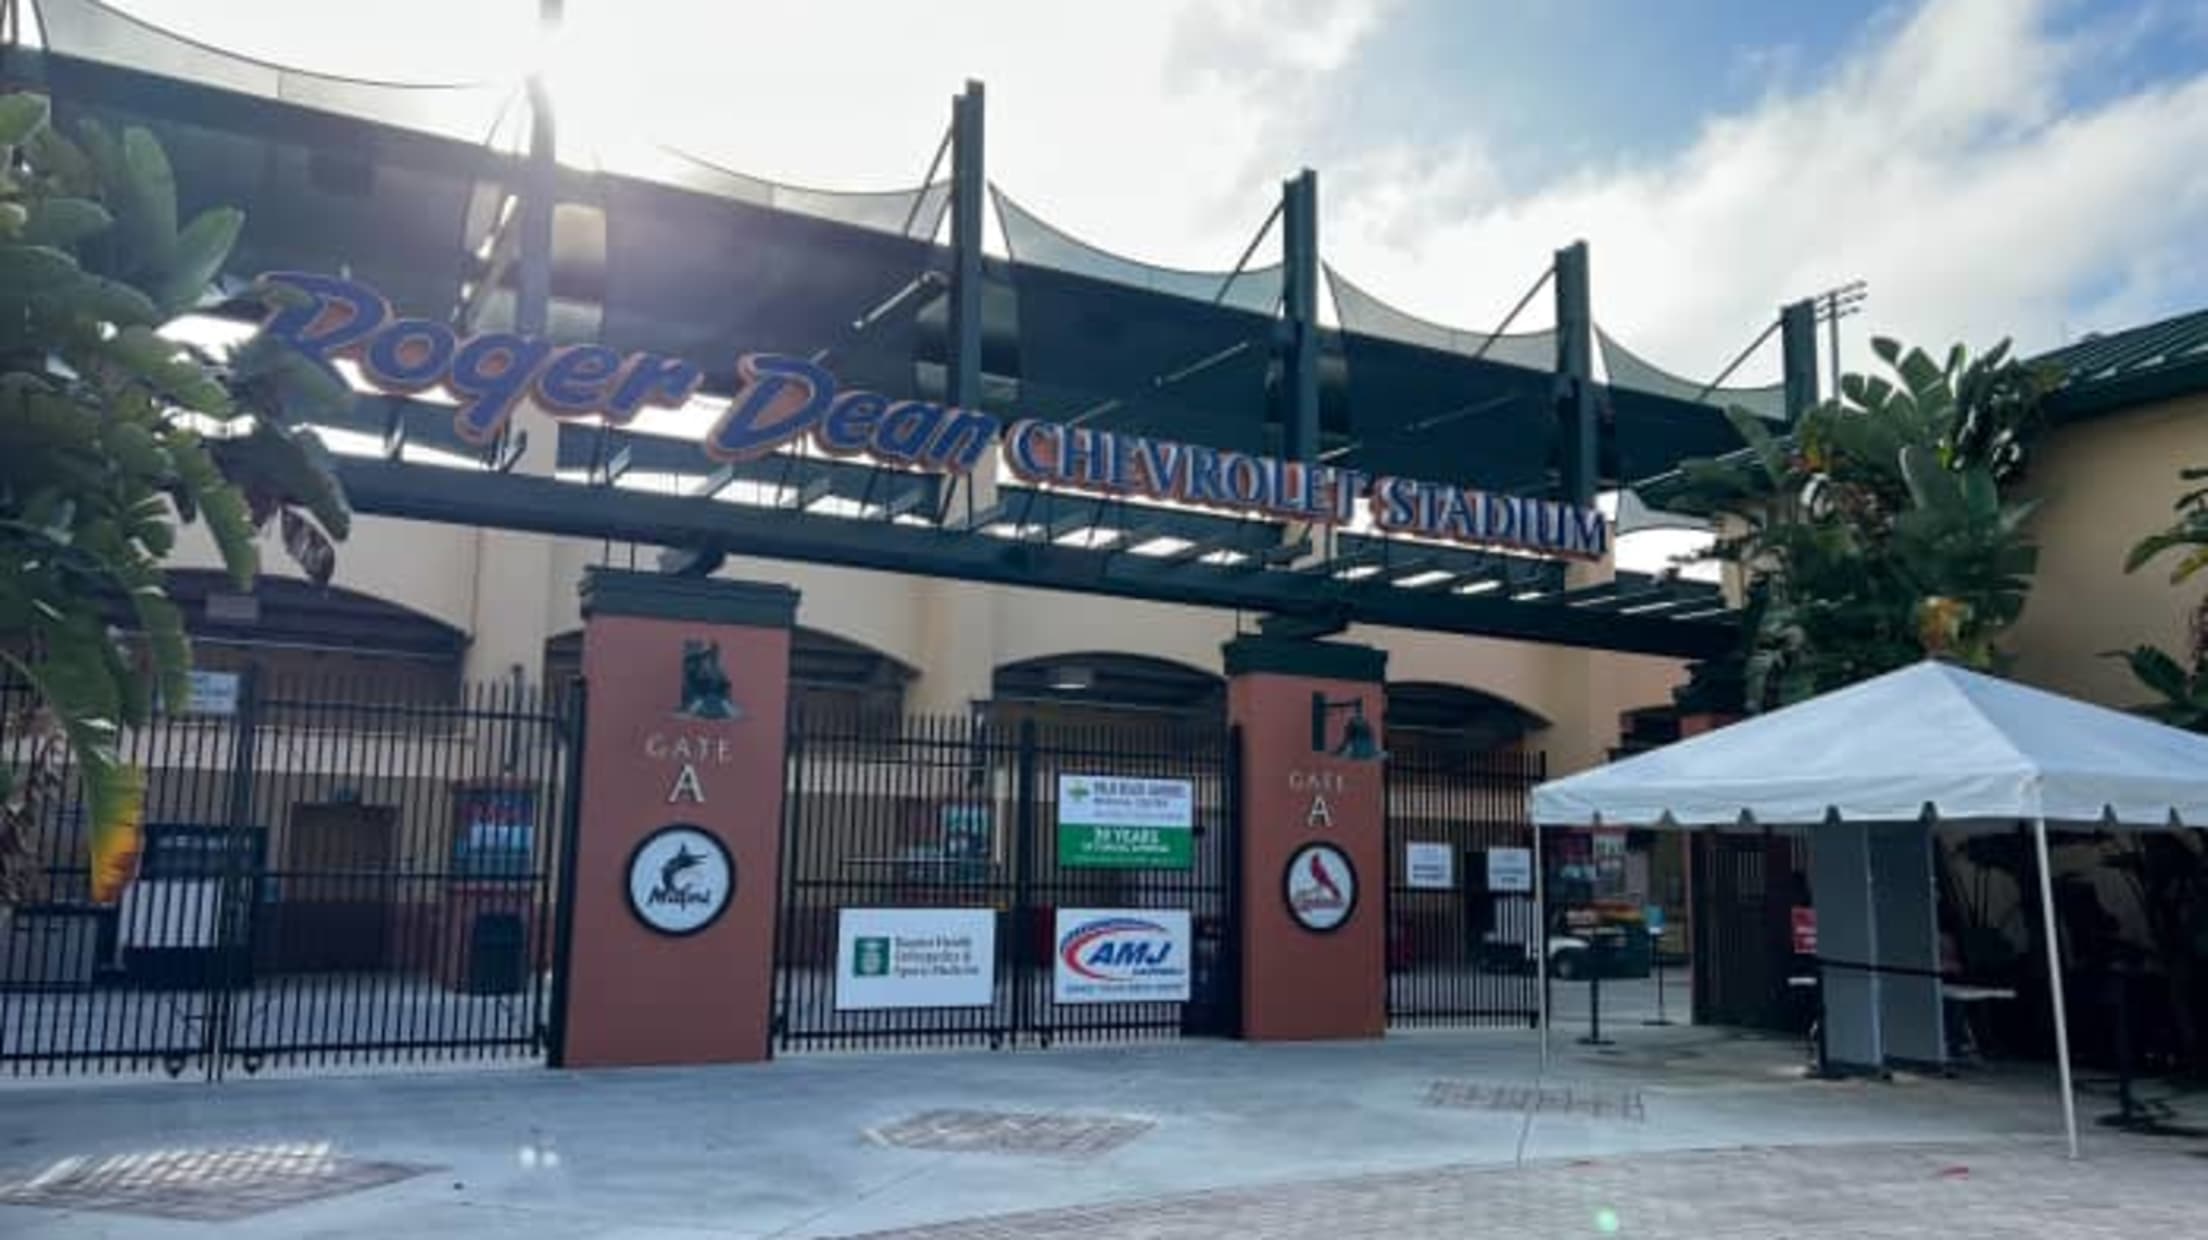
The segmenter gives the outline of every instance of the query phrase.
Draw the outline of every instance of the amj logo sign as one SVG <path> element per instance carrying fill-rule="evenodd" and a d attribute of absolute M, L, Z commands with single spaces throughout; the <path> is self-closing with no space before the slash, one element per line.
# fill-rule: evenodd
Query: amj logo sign
<path fill-rule="evenodd" d="M 1185 910 L 1096 910 L 1060 909 L 1057 918 L 1057 949 L 1054 972 L 1054 1001 L 1061 1003 L 1139 1002 L 1177 1002 L 1189 999 L 1191 970 L 1189 913 Z"/>
<path fill-rule="evenodd" d="M 1114 918 L 1082 925 L 1061 939 L 1059 949 L 1062 966 L 1082 977 L 1104 982 L 1156 974 L 1167 969 L 1175 956 L 1175 946 L 1166 928 L 1152 921 L 1127 918 Z"/>

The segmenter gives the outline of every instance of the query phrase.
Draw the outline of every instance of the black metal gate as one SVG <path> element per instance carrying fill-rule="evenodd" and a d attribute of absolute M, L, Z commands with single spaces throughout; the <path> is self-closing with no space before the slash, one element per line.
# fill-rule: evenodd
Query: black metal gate
<path fill-rule="evenodd" d="M 897 1045 L 1048 1045 L 1054 1042 L 1232 1033 L 1239 1028 L 1234 853 L 1234 744 L 1225 729 L 1166 724 L 1138 729 L 950 717 L 864 718 L 845 714 L 793 719 L 789 737 L 783 900 L 777 954 L 775 1041 L 783 1049 Z M 1098 866 L 1062 852 L 1057 813 L 1061 784 L 1074 775 L 1117 780 L 1186 781 L 1192 810 L 1185 864 L 1150 861 L 1128 866 Z M 1189 997 L 1186 1001 L 1060 1001 L 1061 916 L 1065 909 L 1111 914 L 1087 919 L 1155 927 L 1188 917 Z M 867 1006 L 853 981 L 881 959 L 864 928 L 897 917 L 918 928 L 962 913 L 990 928 L 990 959 L 953 1004 Z"/>
<path fill-rule="evenodd" d="M 161 1071 L 218 1078 L 236 1069 L 542 1055 L 550 1019 L 555 867 L 572 815 L 577 723 L 566 702 L 515 682 L 466 687 L 433 699 L 380 693 L 375 683 L 261 684 L 251 672 L 198 679 L 193 700 L 122 738 L 122 753 L 147 776 L 144 849 L 137 877 L 114 905 L 91 904 L 84 807 L 72 779 L 38 825 L 32 900 L 16 908 L 0 949 L 0 1065 L 13 1074 Z M 19 687 L 6 695 L 9 746 L 0 758 L 19 769 L 28 757 Z"/>
<path fill-rule="evenodd" d="M 1806 1031 L 1814 1004 L 1813 992 L 1788 986 L 1792 957 L 1792 909 L 1809 904 L 1806 886 L 1806 847 L 1798 837 L 1767 832 L 1752 834 L 1703 831 L 1696 834 L 1693 847 L 1693 1001 L 1695 1022 L 1795 1032 Z"/>
<path fill-rule="evenodd" d="M 1433 742 L 1398 747 L 1393 737 L 1386 768 L 1388 1017 L 1391 1025 L 1530 1026 L 1538 1020 L 1537 911 L 1531 880 L 1532 833 L 1528 797 L 1544 774 L 1544 754 L 1489 752 Z"/>

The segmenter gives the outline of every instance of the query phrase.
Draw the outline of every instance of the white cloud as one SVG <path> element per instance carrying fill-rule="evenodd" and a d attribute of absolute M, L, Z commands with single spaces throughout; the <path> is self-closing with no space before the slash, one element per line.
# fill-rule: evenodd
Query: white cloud
<path fill-rule="evenodd" d="M 1585 172 L 1518 198 L 1475 197 L 1460 216 L 1406 240 L 1391 220 L 1407 201 L 1430 221 L 1459 173 L 1447 159 L 1394 179 L 1366 177 L 1332 187 L 1331 258 L 1406 307 L 1465 323 L 1493 323 L 1551 248 L 1579 236 L 1592 242 L 1597 317 L 1644 353 L 1696 377 L 1710 376 L 1767 321 L 1778 303 L 1858 277 L 1869 279 L 1871 328 L 1937 344 L 1958 338 L 1985 345 L 2008 333 L 2030 348 L 2053 345 L 2068 331 L 2126 326 L 2178 299 L 2202 300 L 2198 239 L 2208 224 L 2208 168 L 2193 153 L 2208 149 L 2208 76 L 2116 95 L 2082 112 L 2062 109 L 2080 76 L 2102 72 L 2111 40 L 2091 34 L 2068 40 L 2048 33 L 2046 6 L 2007 0 L 1934 0 L 1805 93 L 1770 96 L 1752 110 L 1711 120 L 1689 147 L 1662 161 Z M 1378 163 L 1418 167 L 1416 152 L 1396 152 Z M 1765 357 L 1754 376 L 1775 375 L 1776 357 Z"/>
<path fill-rule="evenodd" d="M 1020 0 L 925 5 L 834 2 L 733 7 L 718 0 L 568 0 L 575 54 L 590 68 L 591 97 L 623 124 L 681 137 L 729 166 L 803 184 L 872 189 L 913 184 L 944 128 L 950 96 L 968 76 L 987 81 L 991 176 L 1049 219 L 1087 239 L 1152 261 L 1203 268 L 1227 265 L 1277 199 L 1278 181 L 1309 161 L 1321 169 L 1322 243 L 1329 260 L 1379 294 L 1427 316 L 1473 327 L 1494 324 L 1560 245 L 1582 236 L 1592 242 L 1598 318 L 1649 357 L 1690 375 L 1710 376 L 1786 301 L 1860 276 L 1870 281 L 1869 326 L 1933 343 L 2013 335 L 2030 348 L 2207 300 L 2208 70 L 2150 86 L 2123 75 L 2142 40 L 2201 38 L 2208 28 L 2198 5 L 2150 3 L 2059 32 L 2060 0 L 1938 0 L 1874 16 L 1839 63 L 1814 66 L 1801 46 L 1741 50 L 1742 69 L 1767 90 L 1753 106 L 1708 118 L 1690 139 L 1663 156 L 1589 161 L 1543 184 L 1511 183 L 1490 154 L 1483 125 L 1506 124 L 1566 152 L 1601 146 L 1544 129 L 1540 116 L 1496 117 L 1468 107 L 1463 130 L 1438 143 L 1359 124 L 1360 101 L 1346 85 L 1389 18 L 1393 0 L 1227 0 L 1198 7 L 1152 0 L 1069 6 Z M 527 48 L 504 23 L 443 24 L 453 0 L 387 0 L 379 6 L 327 5 L 308 23 L 294 0 L 209 6 L 186 0 L 128 0 L 134 9 L 249 43 L 256 54 L 391 76 L 449 77 L 472 63 L 507 71 Z M 1696 91 L 1653 66 L 1642 91 Z M 1776 357 L 1763 357 L 1748 377 L 1771 378 Z"/>

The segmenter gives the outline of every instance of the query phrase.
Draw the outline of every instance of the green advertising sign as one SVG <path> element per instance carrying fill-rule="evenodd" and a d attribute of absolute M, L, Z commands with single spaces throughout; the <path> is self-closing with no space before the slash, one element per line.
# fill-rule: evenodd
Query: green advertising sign
<path fill-rule="evenodd" d="M 1061 866 L 1099 868 L 1188 869 L 1194 864 L 1193 785 L 1188 781 L 1064 774 L 1058 781 L 1058 858 Z"/>

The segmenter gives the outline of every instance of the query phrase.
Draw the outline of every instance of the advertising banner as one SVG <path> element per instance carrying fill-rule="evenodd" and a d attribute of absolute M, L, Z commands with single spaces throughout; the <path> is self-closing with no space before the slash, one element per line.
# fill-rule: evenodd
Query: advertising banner
<path fill-rule="evenodd" d="M 1058 859 L 1061 866 L 1097 868 L 1186 869 L 1193 865 L 1193 783 L 1186 780 L 1130 778 L 1069 774 L 1058 777 L 1057 816 Z"/>
<path fill-rule="evenodd" d="M 996 912 L 990 909 L 954 908 L 916 909 L 850 908 L 839 911 L 835 998 L 836 1010 L 863 1010 L 988 1006 L 994 1001 Z"/>
<path fill-rule="evenodd" d="M 1191 995 L 1191 944 L 1190 915 L 1187 910 L 1062 908 L 1056 911 L 1053 999 L 1058 1004 L 1126 1002 L 1186 1002 Z"/>

